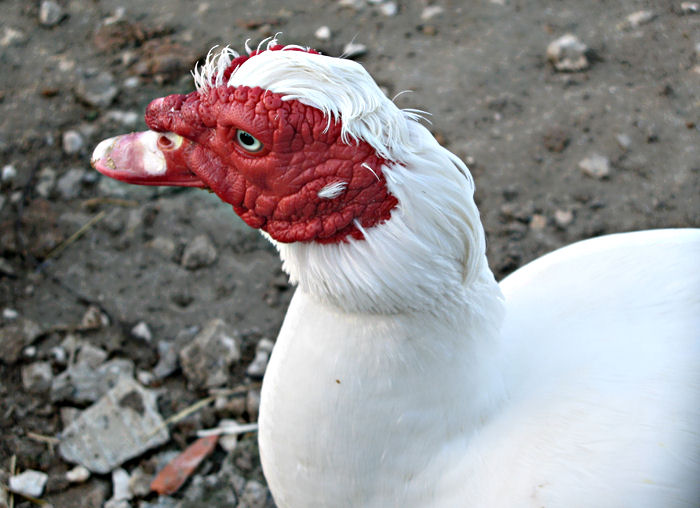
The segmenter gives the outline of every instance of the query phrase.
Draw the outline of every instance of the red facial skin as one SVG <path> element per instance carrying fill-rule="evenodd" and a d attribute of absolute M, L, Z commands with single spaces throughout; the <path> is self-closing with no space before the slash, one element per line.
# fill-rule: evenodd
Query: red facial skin
<path fill-rule="evenodd" d="M 364 142 L 344 143 L 341 139 L 341 124 L 332 121 L 327 130 L 328 120 L 320 110 L 295 100 L 283 101 L 281 95 L 258 88 L 222 86 L 186 95 L 173 95 L 153 101 L 146 110 L 146 121 L 151 130 L 175 132 L 185 138 L 182 149 L 172 152 L 162 150 L 170 167 L 170 157 L 177 157 L 177 164 L 186 164 L 195 175 L 224 201 L 231 204 L 238 215 L 250 226 L 263 229 L 279 242 L 313 241 L 327 243 L 342 241 L 348 237 L 363 238 L 353 222 L 356 218 L 365 229 L 388 219 L 398 200 L 388 192 L 381 168 L 385 161 L 378 157 L 372 147 Z M 264 146 L 259 152 L 250 153 L 238 144 L 236 134 L 239 128 L 256 137 Z M 342 181 L 348 185 L 339 196 L 331 199 L 318 198 L 317 193 L 328 184 Z M 363 162 L 373 170 L 362 167 Z"/>

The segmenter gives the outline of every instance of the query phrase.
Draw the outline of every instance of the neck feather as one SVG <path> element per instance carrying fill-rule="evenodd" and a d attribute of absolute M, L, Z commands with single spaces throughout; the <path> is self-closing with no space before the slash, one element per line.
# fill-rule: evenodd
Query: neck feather
<path fill-rule="evenodd" d="M 468 170 L 461 160 L 438 144 L 427 130 L 417 122 L 409 121 L 410 137 L 410 151 L 402 164 L 390 164 L 382 168 L 389 190 L 400 202 L 386 222 L 367 229 L 360 228 L 365 238 L 332 244 L 302 243 L 283 244 L 274 242 L 280 252 L 284 269 L 301 290 L 325 303 L 331 304 L 349 312 L 388 314 L 411 312 L 452 313 L 455 309 L 493 307 L 492 313 L 500 316 L 500 292 L 488 267 L 485 255 L 485 236 L 473 198 L 474 186 Z"/>

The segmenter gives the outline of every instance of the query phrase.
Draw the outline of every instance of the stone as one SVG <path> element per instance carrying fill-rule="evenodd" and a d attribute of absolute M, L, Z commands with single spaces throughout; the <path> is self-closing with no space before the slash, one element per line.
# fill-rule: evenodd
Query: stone
<path fill-rule="evenodd" d="M 203 234 L 195 237 L 184 249 L 182 259 L 182 264 L 186 269 L 194 270 L 208 266 L 214 263 L 217 258 L 217 250 L 207 234 Z"/>
<path fill-rule="evenodd" d="M 140 455 L 146 451 L 163 444 L 169 440 L 169 432 L 161 416 L 158 412 L 155 394 L 141 386 L 131 378 L 122 377 L 117 385 L 108 392 L 97 402 L 82 412 L 80 416 L 63 431 L 59 448 L 60 455 L 68 462 L 80 464 L 95 473 L 106 474 L 126 461 Z"/>
<path fill-rule="evenodd" d="M 11 308 L 4 308 L 2 314 L 3 319 L 8 320 L 14 320 L 18 318 L 20 313 L 16 310 Z"/>
<path fill-rule="evenodd" d="M 351 59 L 359 57 L 367 53 L 367 46 L 361 43 L 349 42 L 344 46 L 342 54 L 346 58 Z"/>
<path fill-rule="evenodd" d="M 42 0 L 39 10 L 39 23 L 44 26 L 49 27 L 53 26 L 59 23 L 64 16 L 63 8 L 56 2 L 52 0 Z"/>
<path fill-rule="evenodd" d="M 265 372 L 268 361 L 273 348 L 274 344 L 270 339 L 264 338 L 257 343 L 255 357 L 246 370 L 246 374 L 252 378 L 261 380 Z"/>
<path fill-rule="evenodd" d="M 2 32 L 0 35 L 0 47 L 19 46 L 27 42 L 28 38 L 26 34 L 22 31 L 16 28 L 7 26 L 2 28 Z"/>
<path fill-rule="evenodd" d="M 91 368 L 96 368 L 107 360 L 108 355 L 107 351 L 104 350 L 87 342 L 82 342 L 77 355 L 76 363 L 85 364 Z"/>
<path fill-rule="evenodd" d="M 268 489 L 261 483 L 255 480 L 248 480 L 246 483 L 242 493 L 241 494 L 237 508 L 265 508 L 269 494 Z"/>
<path fill-rule="evenodd" d="M 39 172 L 37 176 L 37 182 L 35 186 L 36 191 L 42 198 L 49 198 L 53 192 L 56 182 L 56 172 L 53 168 L 47 167 L 43 167 Z"/>
<path fill-rule="evenodd" d="M 107 71 L 98 71 L 95 69 L 89 69 L 82 74 L 76 87 L 75 93 L 79 100 L 93 107 L 107 107 L 111 104 L 118 94 L 119 90 L 111 73 Z"/>
<path fill-rule="evenodd" d="M 14 165 L 8 164 L 3 166 L 1 176 L 1 181 L 4 183 L 8 182 L 11 183 L 16 179 L 17 175 L 17 171 Z"/>
<path fill-rule="evenodd" d="M 226 323 L 220 319 L 212 319 L 197 335 L 192 342 L 182 349 L 179 356 L 183 372 L 190 383 L 194 386 L 200 388 L 209 388 L 224 385 L 229 379 L 229 368 L 240 359 L 240 339 L 237 333 Z"/>
<path fill-rule="evenodd" d="M 62 141 L 63 151 L 67 154 L 75 154 L 80 152 L 84 148 L 85 144 L 84 138 L 78 131 L 72 130 L 68 130 L 63 133 L 62 137 Z"/>
<path fill-rule="evenodd" d="M 104 503 L 103 508 L 131 508 L 131 503 L 127 500 L 118 500 L 114 498 L 110 499 Z"/>
<path fill-rule="evenodd" d="M 18 318 L 5 324 L 0 328 L 0 360 L 7 364 L 15 363 L 21 356 L 22 350 L 31 344 L 42 334 L 42 330 L 39 325 L 32 321 L 22 317 Z"/>
<path fill-rule="evenodd" d="M 380 4 L 379 8 L 382 14 L 389 17 L 392 17 L 396 15 L 398 11 L 398 8 L 396 2 L 390 1 Z"/>
<path fill-rule="evenodd" d="M 142 115 L 134 111 L 111 110 L 106 113 L 105 118 L 110 121 L 114 121 L 128 127 L 135 127 L 141 119 Z M 135 86 L 129 86 L 129 80 L 126 80 L 123 85 L 128 88 L 135 88 Z M 138 78 L 136 78 L 136 86 L 139 86 Z"/>
<path fill-rule="evenodd" d="M 555 223 L 560 229 L 564 229 L 572 223 L 574 218 L 574 214 L 571 210 L 567 210 L 557 209 L 554 213 L 554 219 Z"/>
<path fill-rule="evenodd" d="M 329 41 L 331 37 L 331 31 L 329 27 L 324 25 L 324 26 L 319 27 L 314 33 L 315 37 L 319 40 L 324 41 Z"/>
<path fill-rule="evenodd" d="M 163 258 L 169 260 L 174 259 L 177 249 L 174 241 L 167 237 L 161 236 L 157 236 L 147 243 L 148 247 L 153 249 L 161 254 Z"/>
<path fill-rule="evenodd" d="M 695 14 L 700 12 L 700 3 L 696 2 L 681 2 L 680 7 L 682 14 Z"/>
<path fill-rule="evenodd" d="M 131 360 L 115 358 L 94 369 L 85 363 L 79 363 L 72 365 L 65 371 L 54 378 L 51 387 L 51 398 L 52 402 L 67 401 L 78 404 L 82 404 L 95 401 L 119 384 L 122 379 L 133 379 L 134 365 Z"/>
<path fill-rule="evenodd" d="M 81 168 L 72 168 L 59 178 L 56 187 L 57 193 L 65 200 L 77 198 L 79 196 L 82 186 L 83 179 L 85 175 L 85 170 Z"/>
<path fill-rule="evenodd" d="M 109 319 L 96 305 L 90 305 L 81 319 L 80 328 L 83 330 L 96 330 L 109 325 Z"/>
<path fill-rule="evenodd" d="M 122 468 L 117 468 L 112 471 L 112 499 L 117 501 L 130 499 L 133 497 L 129 487 L 129 483 L 130 477 L 127 471 Z"/>
<path fill-rule="evenodd" d="M 573 34 L 566 34 L 561 37 L 551 42 L 548 46 L 546 52 L 547 59 L 549 60 L 557 71 L 564 72 L 575 72 L 587 69 L 590 65 L 586 55 L 589 48 Z"/>
<path fill-rule="evenodd" d="M 640 10 L 628 15 L 622 22 L 617 25 L 617 28 L 621 30 L 629 30 L 637 28 L 642 25 L 646 24 L 650 22 L 656 18 L 656 14 L 652 11 L 648 10 Z"/>
<path fill-rule="evenodd" d="M 257 389 L 251 389 L 247 392 L 246 401 L 246 410 L 249 416 L 250 421 L 255 422 L 257 421 L 259 412 L 260 404 L 260 391 Z"/>
<path fill-rule="evenodd" d="M 440 14 L 444 13 L 444 8 L 438 5 L 432 5 L 424 8 L 421 14 L 421 20 L 426 21 L 431 19 Z"/>
<path fill-rule="evenodd" d="M 531 230 L 536 231 L 541 231 L 545 229 L 547 222 L 546 217 L 540 214 L 533 214 L 531 218 L 529 226 Z"/>
<path fill-rule="evenodd" d="M 66 472 L 66 479 L 71 483 L 83 483 L 89 479 L 91 475 L 89 470 L 81 465 L 79 465 Z"/>
<path fill-rule="evenodd" d="M 42 495 L 48 479 L 48 475 L 40 471 L 32 470 L 27 470 L 17 475 L 10 476 L 9 481 L 9 489 L 13 492 L 38 499 Z"/>
<path fill-rule="evenodd" d="M 38 394 L 46 392 L 50 389 L 53 378 L 53 374 L 51 364 L 47 362 L 36 362 L 22 367 L 21 374 L 23 387 L 29 392 Z"/>
<path fill-rule="evenodd" d="M 610 162 L 608 158 L 599 154 L 595 154 L 585 158 L 578 163 L 578 165 L 585 175 L 598 179 L 602 179 L 608 177 L 610 173 Z"/>
<path fill-rule="evenodd" d="M 131 335 L 136 338 L 144 341 L 150 343 L 153 339 L 153 335 L 147 323 L 143 321 L 141 321 L 134 326 L 131 330 Z"/>
<path fill-rule="evenodd" d="M 134 497 L 145 497 L 151 492 L 150 485 L 154 475 L 146 473 L 142 467 L 138 466 L 131 473 L 129 480 L 129 490 Z"/>
<path fill-rule="evenodd" d="M 632 142 L 630 136 L 626 134 L 622 133 L 618 134 L 617 134 L 615 138 L 617 143 L 620 148 L 626 151 L 630 148 Z"/>

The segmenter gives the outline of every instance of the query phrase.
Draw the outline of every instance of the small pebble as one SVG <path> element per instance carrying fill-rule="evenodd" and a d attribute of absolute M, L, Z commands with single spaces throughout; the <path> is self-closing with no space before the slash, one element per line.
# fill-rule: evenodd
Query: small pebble
<path fill-rule="evenodd" d="M 56 180 L 56 172 L 53 168 L 47 167 L 43 167 L 39 172 L 37 176 L 37 182 L 35 186 L 36 191 L 42 198 L 49 198 L 55 188 Z"/>
<path fill-rule="evenodd" d="M 259 409 L 260 405 L 260 390 L 252 389 L 247 392 L 246 403 L 246 410 L 249 416 L 251 422 L 255 422 L 258 418 Z"/>
<path fill-rule="evenodd" d="M 367 46 L 360 43 L 351 42 L 346 44 L 343 50 L 343 54 L 345 58 L 351 59 L 359 57 L 367 53 Z"/>
<path fill-rule="evenodd" d="M 567 210 L 557 209 L 554 213 L 554 220 L 556 224 L 559 228 L 564 229 L 572 223 L 574 216 L 572 210 Z"/>
<path fill-rule="evenodd" d="M 257 343 L 255 357 L 246 370 L 246 374 L 252 378 L 257 379 L 262 379 L 266 369 L 274 344 L 270 339 L 264 338 Z"/>
<path fill-rule="evenodd" d="M 545 229 L 547 222 L 546 218 L 542 215 L 538 214 L 534 214 L 531 218 L 530 225 L 530 229 L 534 231 L 540 231 Z"/>
<path fill-rule="evenodd" d="M 147 323 L 143 321 L 141 321 L 134 326 L 131 330 L 131 335 L 136 338 L 150 343 L 153 339 L 153 335 Z"/>
<path fill-rule="evenodd" d="M 117 468 L 112 471 L 112 484 L 113 488 L 112 493 L 112 499 L 118 501 L 131 499 L 132 495 L 129 486 L 130 477 L 126 470 L 122 468 Z"/>
<path fill-rule="evenodd" d="M 51 384 L 53 379 L 53 371 L 50 363 L 46 362 L 36 362 L 22 367 L 21 372 L 22 384 L 25 389 L 29 392 L 38 394 L 47 392 L 51 388 Z"/>
<path fill-rule="evenodd" d="M 84 140 L 81 134 L 74 130 L 68 130 L 63 133 L 62 139 L 63 149 L 66 154 L 74 154 L 80 152 L 83 148 L 85 144 Z"/>
<path fill-rule="evenodd" d="M 87 342 L 86 342 L 81 345 L 79 353 L 78 352 L 76 363 L 80 364 L 84 364 L 92 368 L 96 368 L 103 363 L 104 363 L 108 356 L 108 352 Z"/>
<path fill-rule="evenodd" d="M 618 24 L 617 28 L 621 30 L 627 30 L 637 28 L 642 25 L 646 24 L 650 22 L 656 18 L 656 14 L 652 11 L 648 10 L 642 10 L 633 13 L 627 16 L 624 21 Z"/>
<path fill-rule="evenodd" d="M 13 182 L 17 176 L 17 170 L 13 165 L 9 164 L 4 166 L 3 166 L 2 170 L 1 179 L 3 183 L 8 182 Z"/>
<path fill-rule="evenodd" d="M 150 484 L 154 476 L 146 473 L 142 467 L 138 466 L 131 473 L 129 480 L 129 489 L 132 495 L 136 497 L 145 497 L 151 492 Z"/>
<path fill-rule="evenodd" d="M 87 310 L 83 317 L 81 321 L 80 328 L 88 330 L 93 330 L 101 328 L 109 325 L 109 320 L 107 316 L 101 312 L 99 308 L 95 306 L 90 306 Z"/>
<path fill-rule="evenodd" d="M 586 158 L 585 158 L 578 163 L 579 168 L 588 176 L 599 179 L 602 179 L 608 177 L 610 173 L 610 162 L 608 158 L 599 154 L 595 154 Z"/>
<path fill-rule="evenodd" d="M 444 12 L 444 8 L 438 5 L 431 5 L 433 6 L 428 6 L 424 8 L 420 16 L 423 21 L 426 21 Z"/>
<path fill-rule="evenodd" d="M 105 116 L 106 120 L 114 121 L 126 126 L 135 126 L 140 120 L 142 115 L 136 112 L 132 111 L 110 110 Z"/>
<path fill-rule="evenodd" d="M 548 46 L 546 52 L 547 58 L 553 65 L 556 70 L 562 72 L 572 72 L 581 71 L 589 67 L 589 62 L 586 56 L 586 52 L 588 51 L 588 47 L 573 34 L 566 34 L 561 37 L 551 42 Z"/>
<path fill-rule="evenodd" d="M 16 310 L 11 308 L 4 308 L 2 313 L 3 319 L 8 320 L 13 320 L 18 318 L 20 313 Z"/>
<path fill-rule="evenodd" d="M 216 260 L 218 255 L 215 246 L 207 235 L 203 234 L 195 237 L 184 249 L 182 259 L 182 265 L 189 270 L 194 270 L 212 265 Z"/>
<path fill-rule="evenodd" d="M 34 470 L 26 470 L 20 474 L 9 477 L 9 487 L 12 492 L 35 498 L 39 498 L 43 493 L 48 477 L 46 473 Z"/>
<path fill-rule="evenodd" d="M 248 480 L 246 483 L 240 498 L 238 506 L 244 506 L 247 508 L 263 508 L 266 506 L 268 495 L 268 489 L 263 485 L 255 480 Z"/>
<path fill-rule="evenodd" d="M 112 74 L 106 71 L 96 72 L 94 69 L 86 72 L 81 76 L 75 91 L 77 98 L 91 106 L 98 107 L 107 107 L 113 102 L 119 91 Z"/>
<path fill-rule="evenodd" d="M 629 135 L 622 133 L 616 135 L 616 140 L 618 144 L 622 149 L 626 151 L 630 149 L 631 143 L 631 139 Z"/>
<path fill-rule="evenodd" d="M 324 25 L 320 27 L 316 30 L 314 34 L 317 39 L 322 41 L 326 41 L 330 40 L 331 36 L 331 31 L 329 27 Z"/>
<path fill-rule="evenodd" d="M 392 17 L 396 15 L 398 11 L 398 8 L 396 2 L 390 1 L 391 2 L 382 3 L 380 6 L 380 10 L 385 16 Z"/>
<path fill-rule="evenodd" d="M 695 14 L 700 12 L 700 3 L 696 2 L 683 2 L 680 4 L 681 12 L 684 14 Z"/>
<path fill-rule="evenodd" d="M 66 479 L 71 483 L 83 483 L 89 479 L 91 474 L 89 470 L 81 465 L 79 465 L 66 472 Z"/>
<path fill-rule="evenodd" d="M 84 169 L 80 168 L 72 168 L 59 178 L 56 185 L 56 189 L 58 193 L 62 198 L 67 200 L 77 198 L 79 195 L 82 187 L 83 179 L 86 173 Z"/>
<path fill-rule="evenodd" d="M 49 27 L 58 24 L 64 16 L 63 8 L 56 2 L 52 0 L 43 0 L 40 5 L 39 14 L 39 21 L 41 25 Z"/>

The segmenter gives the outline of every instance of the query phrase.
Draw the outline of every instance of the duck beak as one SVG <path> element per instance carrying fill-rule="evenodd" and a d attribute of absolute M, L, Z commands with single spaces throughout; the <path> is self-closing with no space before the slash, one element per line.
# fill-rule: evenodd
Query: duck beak
<path fill-rule="evenodd" d="M 191 171 L 186 157 L 193 147 L 194 143 L 172 132 L 156 132 L 150 130 L 118 136 L 104 140 L 97 145 L 91 159 L 91 165 L 99 172 L 114 179 L 133 184 L 163 186 L 207 187 L 203 181 Z"/>

